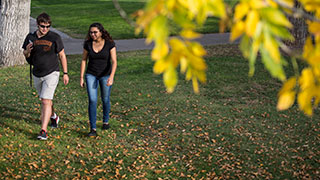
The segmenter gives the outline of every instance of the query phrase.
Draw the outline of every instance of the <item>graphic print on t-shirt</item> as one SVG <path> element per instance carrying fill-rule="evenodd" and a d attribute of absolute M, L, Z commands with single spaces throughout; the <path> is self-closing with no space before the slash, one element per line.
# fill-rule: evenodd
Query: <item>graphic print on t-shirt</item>
<path fill-rule="evenodd" d="M 52 42 L 47 40 L 35 40 L 34 43 L 34 45 L 37 45 L 35 46 L 39 45 L 43 46 L 43 50 L 46 51 L 50 51 L 52 44 Z"/>

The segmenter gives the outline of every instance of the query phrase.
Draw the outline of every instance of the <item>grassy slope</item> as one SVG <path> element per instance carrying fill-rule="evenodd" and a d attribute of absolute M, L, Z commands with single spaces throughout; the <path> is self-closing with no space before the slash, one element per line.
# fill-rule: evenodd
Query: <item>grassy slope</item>
<path fill-rule="evenodd" d="M 174 179 L 192 177 L 196 179 L 203 177 L 212 177 L 253 179 L 258 178 L 292 179 L 313 178 L 319 177 L 319 109 L 316 110 L 314 117 L 308 118 L 298 111 L 296 106 L 287 111 L 277 112 L 275 108 L 277 92 L 281 85 L 264 70 L 261 64 L 257 64 L 256 75 L 252 78 L 248 78 L 247 62 L 239 56 L 225 57 L 231 54 L 238 54 L 234 46 L 214 46 L 207 48 L 209 54 L 206 58 L 208 65 L 208 82 L 200 87 L 201 94 L 193 95 L 191 83 L 180 80 L 175 92 L 171 94 L 166 93 L 162 83 L 162 77 L 152 74 L 152 62 L 149 57 L 149 51 L 138 51 L 118 54 L 119 65 L 111 95 L 112 109 L 110 130 L 103 132 L 98 128 L 99 137 L 91 140 L 85 136 L 88 131 L 87 104 L 86 90 L 79 87 L 79 69 L 81 56 L 68 56 L 70 72 L 70 83 L 67 87 L 60 83 L 56 92 L 55 107 L 61 118 L 60 128 L 49 131 L 49 141 L 41 142 L 35 139 L 40 127 L 39 123 L 40 107 L 35 90 L 28 88 L 28 66 L 20 66 L 0 69 L 1 100 L 0 111 L 0 177 L 58 178 L 83 178 L 90 177 L 95 179 L 102 177 L 109 179 L 121 178 L 134 179 L 144 178 L 152 179 L 163 178 Z M 98 119 L 101 119 L 101 105 L 99 105 Z M 97 127 L 101 126 L 100 120 Z"/>
<path fill-rule="evenodd" d="M 52 18 L 54 27 L 76 38 L 84 38 L 88 30 L 89 25 L 95 22 L 101 22 L 113 37 L 115 39 L 120 39 L 141 38 L 143 34 L 137 35 L 134 34 L 134 28 L 130 26 L 120 17 L 119 12 L 115 9 L 111 0 L 58 0 L 53 1 L 41 0 L 32 0 L 31 11 L 31 16 L 35 18 L 42 12 L 47 12 Z M 139 9 L 143 8 L 145 4 L 145 0 L 119 0 L 120 5 L 127 13 L 129 15 L 133 13 Z M 218 19 L 214 18 L 209 18 L 205 25 L 203 27 L 199 27 L 199 32 L 204 33 L 215 33 L 219 32 Z M 171 30 L 173 35 L 178 34 L 178 28 L 174 26 Z M 238 0 L 226 1 L 226 2 L 232 5 Z"/>

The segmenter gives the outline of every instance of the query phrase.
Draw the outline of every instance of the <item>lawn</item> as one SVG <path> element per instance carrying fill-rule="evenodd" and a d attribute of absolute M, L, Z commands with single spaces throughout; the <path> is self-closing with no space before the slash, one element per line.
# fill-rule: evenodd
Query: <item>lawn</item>
<path fill-rule="evenodd" d="M 121 39 L 140 38 L 144 36 L 142 34 L 138 35 L 134 35 L 134 28 L 127 24 L 120 16 L 118 11 L 114 7 L 112 0 L 57 0 L 53 1 L 41 0 L 31 0 L 31 16 L 35 18 L 42 12 L 47 12 L 52 17 L 53 25 L 57 29 L 62 31 L 75 38 L 85 38 L 89 25 L 94 22 L 98 22 L 102 23 L 112 36 L 115 39 Z M 146 0 L 119 0 L 120 5 L 127 13 L 129 15 L 144 7 Z M 202 33 L 215 33 L 219 31 L 218 19 L 212 17 L 211 16 L 203 27 L 199 27 L 198 31 Z M 178 34 L 179 27 L 174 26 L 171 31 L 172 35 Z M 224 2 L 226 2 L 232 5 L 239 0 L 229 0 Z"/>
<path fill-rule="evenodd" d="M 208 82 L 200 86 L 200 95 L 193 94 L 191 83 L 184 80 L 182 74 L 174 94 L 166 93 L 161 77 L 152 73 L 153 63 L 150 59 L 150 51 L 118 52 L 118 68 L 111 95 L 111 128 L 107 131 L 98 130 L 98 138 L 87 138 L 88 128 L 87 101 L 86 90 L 79 87 L 79 71 L 81 55 L 68 56 L 70 83 L 67 87 L 60 83 L 56 92 L 55 107 L 61 120 L 59 129 L 49 129 L 49 139 L 45 141 L 35 140 L 39 129 L 40 105 L 35 90 L 29 87 L 29 69 L 27 65 L 0 69 L 1 100 L 0 111 L 0 177 L 11 179 L 100 179 L 248 179 L 319 179 L 319 138 L 320 112 L 317 108 L 313 117 L 309 118 L 299 111 L 297 105 L 286 111 L 280 112 L 276 111 L 276 99 L 281 83 L 271 78 L 261 63 L 257 64 L 254 78 L 248 78 L 248 62 L 235 54 L 239 54 L 234 45 L 207 46 Z M 102 119 L 100 104 L 98 119 Z M 99 120 L 98 128 L 103 124 Z"/>

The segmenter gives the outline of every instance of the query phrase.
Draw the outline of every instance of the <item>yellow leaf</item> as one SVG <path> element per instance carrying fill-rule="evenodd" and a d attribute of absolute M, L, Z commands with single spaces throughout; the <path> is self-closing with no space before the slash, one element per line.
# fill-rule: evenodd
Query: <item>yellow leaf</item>
<path fill-rule="evenodd" d="M 150 22 L 150 27 L 148 28 L 148 32 L 147 36 L 146 41 L 147 44 L 151 43 L 154 39 L 155 43 L 159 43 L 160 44 L 165 43 L 165 42 L 167 39 L 169 32 L 168 33 L 167 19 L 165 16 L 161 15 L 153 19 L 151 23 Z"/>
<path fill-rule="evenodd" d="M 192 79 L 193 89 L 195 93 L 199 93 L 199 88 L 197 79 L 194 77 Z"/>
<path fill-rule="evenodd" d="M 176 4 L 176 0 L 168 0 L 165 2 L 169 10 L 169 11 L 173 11 L 173 7 L 174 8 Z"/>
<path fill-rule="evenodd" d="M 249 58 L 251 49 L 251 40 L 248 36 L 244 35 L 241 39 L 239 47 L 242 53 L 242 54 L 245 58 Z"/>
<path fill-rule="evenodd" d="M 185 72 L 188 66 L 188 62 L 186 58 L 185 57 L 181 57 L 183 58 L 180 58 L 180 69 L 182 73 L 186 73 Z"/>
<path fill-rule="evenodd" d="M 320 68 L 320 43 L 318 42 L 317 41 L 318 45 L 317 43 L 314 48 L 311 50 L 310 51 L 306 56 L 307 56 L 307 59 L 306 59 L 309 64 L 315 68 L 318 67 L 316 68 Z"/>
<path fill-rule="evenodd" d="M 317 107 L 319 105 L 320 101 L 320 87 L 319 84 L 316 88 L 315 102 L 314 103 L 315 107 Z"/>
<path fill-rule="evenodd" d="M 179 64 L 180 62 L 180 60 L 183 56 L 184 58 L 185 53 L 184 55 L 185 52 L 183 52 L 175 50 L 175 47 L 172 47 L 172 51 L 168 57 L 167 56 L 167 61 L 170 62 L 171 66 L 172 64 L 175 69 Z"/>
<path fill-rule="evenodd" d="M 268 5 L 269 5 L 274 8 L 277 8 L 278 6 L 279 5 L 272 0 L 266 0 Z"/>
<path fill-rule="evenodd" d="M 235 23 L 232 28 L 230 39 L 230 41 L 233 41 L 240 37 L 244 32 L 245 28 L 245 23 L 243 21 L 239 21 Z"/>
<path fill-rule="evenodd" d="M 276 63 L 280 63 L 280 53 L 278 45 L 275 39 L 274 39 L 267 35 L 265 35 L 264 43 L 264 47 L 269 53 L 272 59 L 275 60 Z"/>
<path fill-rule="evenodd" d="M 226 18 L 226 10 L 223 0 L 210 0 L 206 2 L 208 3 L 206 7 L 208 7 L 209 15 L 215 16 L 223 18 Z"/>
<path fill-rule="evenodd" d="M 259 15 L 257 11 L 253 10 L 251 11 L 250 11 L 245 22 L 246 26 L 246 34 L 250 37 L 252 37 L 254 34 L 257 28 L 257 27 L 259 20 Z"/>
<path fill-rule="evenodd" d="M 308 22 L 308 24 L 309 32 L 310 32 L 317 36 L 320 36 L 320 23 L 318 22 Z"/>
<path fill-rule="evenodd" d="M 190 68 L 188 68 L 186 75 L 186 80 L 190 80 L 192 77 L 192 69 Z"/>
<path fill-rule="evenodd" d="M 198 70 L 200 70 L 201 71 L 206 69 L 207 67 L 205 62 L 203 58 L 197 56 L 191 55 L 189 55 L 185 58 L 189 59 L 189 62 L 192 68 Z"/>
<path fill-rule="evenodd" d="M 206 6 L 202 5 L 204 6 L 200 6 L 200 8 L 198 8 L 196 19 L 196 21 L 199 25 L 203 25 L 203 24 L 207 18 L 208 14 L 208 10 Z"/>
<path fill-rule="evenodd" d="M 252 47 L 253 53 L 256 53 L 254 54 L 258 53 L 258 51 L 260 47 L 262 40 L 260 39 L 263 39 L 259 37 L 254 39 L 253 38 Z"/>
<path fill-rule="evenodd" d="M 190 29 L 185 29 L 181 31 L 180 34 L 181 36 L 187 39 L 193 39 L 198 38 L 202 35 L 198 33 L 197 33 Z"/>
<path fill-rule="evenodd" d="M 154 65 L 153 69 L 154 73 L 159 74 L 163 73 L 169 66 L 169 62 L 164 59 L 159 59 L 159 61 L 158 59 Z"/>
<path fill-rule="evenodd" d="M 287 91 L 283 93 L 279 96 L 278 100 L 277 109 L 277 110 L 282 111 L 280 110 L 285 110 L 289 108 L 293 105 L 295 98 L 295 92 L 293 91 Z"/>
<path fill-rule="evenodd" d="M 315 50 L 307 60 L 310 65 L 316 67 L 318 67 L 319 69 L 320 65 L 320 47 L 319 47 L 316 49 Z"/>
<path fill-rule="evenodd" d="M 137 14 L 138 18 L 137 17 L 136 24 L 138 25 L 135 31 L 136 34 L 140 33 L 142 29 L 146 28 L 147 25 L 151 23 L 150 22 L 158 15 L 158 12 L 153 10 L 152 11 L 148 11 L 138 10 L 136 14 Z"/>
<path fill-rule="evenodd" d="M 305 68 L 304 70 L 303 68 L 301 75 L 299 79 L 299 83 L 302 90 L 304 90 L 313 86 L 314 86 L 315 81 L 313 73 L 311 68 Z"/>
<path fill-rule="evenodd" d="M 267 5 L 264 1 L 260 0 L 250 0 L 250 7 L 254 9 L 259 9 L 267 6 Z"/>
<path fill-rule="evenodd" d="M 316 80 L 317 78 L 319 83 L 320 79 L 320 66 L 316 66 L 318 67 L 314 67 L 313 70 Z"/>
<path fill-rule="evenodd" d="M 306 10 L 312 12 L 314 11 L 319 12 L 320 4 L 319 0 L 300 0 L 301 2 L 304 6 Z"/>
<path fill-rule="evenodd" d="M 277 25 L 286 26 L 284 27 L 291 28 L 292 26 L 292 25 L 283 12 L 282 13 L 279 9 L 271 8 L 265 8 L 260 11 L 261 18 L 266 20 L 270 23 Z"/>
<path fill-rule="evenodd" d="M 286 75 L 285 75 L 283 67 L 281 63 L 276 63 L 272 57 L 271 57 L 269 52 L 264 48 L 260 48 L 261 55 L 262 57 L 262 61 L 264 64 L 264 65 L 273 77 L 275 77 L 282 81 L 286 80 Z"/>
<path fill-rule="evenodd" d="M 297 79 L 296 77 L 292 77 L 288 79 L 283 85 L 280 91 L 279 92 L 279 96 L 282 94 L 286 92 L 291 91 L 296 87 Z"/>
<path fill-rule="evenodd" d="M 169 42 L 170 46 L 171 47 L 175 49 L 173 50 L 179 51 L 181 52 L 186 51 L 186 46 L 180 39 L 176 38 L 172 38 L 172 40 L 171 38 Z"/>
<path fill-rule="evenodd" d="M 189 9 L 188 8 L 189 4 L 188 5 L 188 1 L 184 0 L 177 0 L 180 4 L 181 5 L 185 8 Z"/>
<path fill-rule="evenodd" d="M 243 19 L 242 18 L 249 12 L 249 4 L 244 2 L 239 3 L 238 6 L 237 4 L 235 8 L 234 21 L 238 21 Z"/>
<path fill-rule="evenodd" d="M 177 74 L 175 68 L 173 66 L 169 66 L 164 73 L 163 77 L 165 85 L 166 85 L 167 89 L 168 92 L 171 93 L 173 92 L 175 87 L 177 83 Z"/>
<path fill-rule="evenodd" d="M 312 115 L 312 106 L 311 102 L 312 96 L 310 92 L 308 91 L 310 90 L 304 90 L 306 91 L 301 91 L 298 95 L 298 100 L 299 108 L 306 114 L 310 116 Z"/>
<path fill-rule="evenodd" d="M 204 2 L 203 1 L 195 0 L 188 0 L 186 1 L 188 4 L 188 9 L 194 14 L 195 14 L 199 13 L 200 9 L 200 4 L 201 2 L 204 6 Z"/>
<path fill-rule="evenodd" d="M 199 56 L 200 57 L 205 55 L 206 53 L 206 51 L 200 43 L 196 42 L 187 42 L 187 43 L 191 48 L 192 53 L 196 56 Z"/>
<path fill-rule="evenodd" d="M 197 72 L 197 77 L 200 82 L 205 83 L 206 81 L 206 75 L 205 71 L 201 71 Z"/>
<path fill-rule="evenodd" d="M 314 107 L 317 107 L 320 102 L 320 86 L 316 86 L 315 88 L 315 92 L 314 97 L 315 95 Z"/>
<path fill-rule="evenodd" d="M 254 38 L 250 48 L 248 52 L 243 51 L 243 48 L 242 50 L 243 52 L 248 53 L 247 59 L 248 58 L 249 60 L 249 75 L 250 77 L 253 76 L 255 69 L 254 65 L 256 60 L 257 55 L 261 45 L 261 39 L 259 36 L 258 38 Z M 246 47 L 241 47 L 244 48 Z"/>
<path fill-rule="evenodd" d="M 156 45 L 152 51 L 152 52 L 151 56 L 153 60 L 156 60 L 164 58 L 168 53 L 169 52 L 169 48 L 167 44 L 165 43 L 161 44 L 156 44 Z"/>
<path fill-rule="evenodd" d="M 311 36 L 307 37 L 304 47 L 303 53 L 303 57 L 304 59 L 308 59 L 309 55 L 310 55 L 314 48 L 313 46 L 311 37 L 309 37 Z"/>

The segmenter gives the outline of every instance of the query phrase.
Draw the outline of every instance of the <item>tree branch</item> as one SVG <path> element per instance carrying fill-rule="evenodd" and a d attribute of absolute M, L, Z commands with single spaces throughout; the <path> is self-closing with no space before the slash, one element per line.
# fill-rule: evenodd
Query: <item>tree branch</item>
<path fill-rule="evenodd" d="M 295 8 L 296 7 L 291 7 L 288 5 L 284 3 L 279 1 L 280 0 L 274 0 L 274 2 L 275 2 L 280 6 L 287 9 L 291 10 L 294 14 L 294 16 L 306 18 L 304 19 L 308 19 L 315 22 L 320 22 L 320 19 L 305 12 L 301 9 Z"/>
<path fill-rule="evenodd" d="M 116 8 L 120 15 L 127 23 L 133 27 L 136 27 L 136 23 L 128 17 L 127 13 L 122 9 L 118 1 L 119 0 L 112 0 L 113 3 L 115 8 Z"/>

